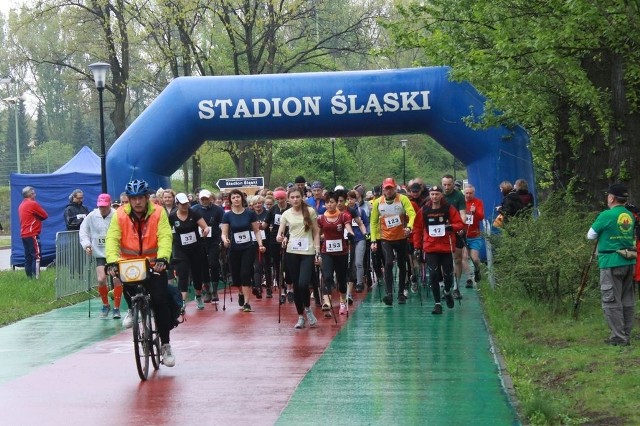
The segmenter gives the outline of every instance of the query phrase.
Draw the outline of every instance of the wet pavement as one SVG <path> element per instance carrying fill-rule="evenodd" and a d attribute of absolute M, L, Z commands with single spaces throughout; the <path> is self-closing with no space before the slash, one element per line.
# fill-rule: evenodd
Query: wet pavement
<path fill-rule="evenodd" d="M 0 328 L 0 349 L 3 361 L 0 371 L 0 408 L 3 423 L 15 425 L 124 424 L 161 424 L 264 425 L 351 424 L 507 425 L 520 424 L 503 387 L 475 290 L 463 289 L 463 303 L 439 316 L 431 316 L 432 300 L 425 300 L 422 307 L 418 295 L 412 295 L 406 306 L 384 307 L 375 288 L 371 293 L 358 295 L 348 318 L 341 315 L 337 325 L 316 311 L 320 324 L 318 328 L 293 329 L 297 317 L 293 304 L 282 305 L 282 320 L 279 324 L 277 299 L 252 300 L 253 313 L 239 312 L 236 295 L 216 312 L 212 304 L 197 312 L 194 302 L 189 302 L 187 321 L 172 332 L 172 345 L 177 359 L 175 368 L 162 367 L 145 382 L 140 382 L 135 367 L 130 330 L 123 330 L 119 321 L 98 319 L 98 301 L 92 301 L 92 317 L 88 316 L 88 302 L 41 315 Z"/>

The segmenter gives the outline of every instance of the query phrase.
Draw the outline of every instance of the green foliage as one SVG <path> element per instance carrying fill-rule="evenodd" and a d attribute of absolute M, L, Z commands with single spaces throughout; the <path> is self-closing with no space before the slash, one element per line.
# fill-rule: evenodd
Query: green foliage
<path fill-rule="evenodd" d="M 528 215 L 514 218 L 507 223 L 499 234 L 491 236 L 495 249 L 495 272 L 500 288 L 516 293 L 520 293 L 537 302 L 548 304 L 562 311 L 571 306 L 579 286 L 583 270 L 589 262 L 594 243 L 586 240 L 586 234 L 596 215 L 570 198 L 556 193 L 540 206 L 540 216 L 534 220 Z M 597 290 L 597 264 L 592 264 L 588 277 L 587 292 Z"/>

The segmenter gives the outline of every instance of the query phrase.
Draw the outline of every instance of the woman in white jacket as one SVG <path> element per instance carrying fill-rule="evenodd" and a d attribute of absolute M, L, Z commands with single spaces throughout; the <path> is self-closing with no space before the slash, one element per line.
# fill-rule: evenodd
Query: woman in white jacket
<path fill-rule="evenodd" d="M 107 277 L 104 267 L 106 263 L 105 244 L 105 239 L 110 223 L 115 211 L 111 206 L 111 197 L 107 194 L 99 194 L 97 202 L 97 208 L 89 213 L 80 225 L 79 234 L 80 243 L 88 256 L 94 256 L 96 260 L 96 273 L 98 284 L 98 291 L 102 301 L 103 305 L 100 316 L 102 319 L 106 319 L 111 309 L 108 299 Z M 120 311 L 120 306 L 122 295 L 122 286 L 120 280 L 114 279 L 114 287 L 113 296 L 114 302 L 113 315 L 113 319 L 117 319 L 121 318 Z M 122 324 L 127 327 L 126 323 L 131 315 L 127 315 Z"/>

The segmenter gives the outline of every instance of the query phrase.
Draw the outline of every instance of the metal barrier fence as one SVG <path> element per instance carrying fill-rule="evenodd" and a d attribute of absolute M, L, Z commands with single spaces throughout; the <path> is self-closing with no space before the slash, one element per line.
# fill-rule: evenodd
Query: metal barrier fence
<path fill-rule="evenodd" d="M 80 244 L 78 231 L 65 231 L 56 233 L 56 258 L 55 262 L 56 272 L 55 287 L 57 299 L 70 295 L 89 291 L 92 287 L 97 285 L 95 257 L 86 255 Z"/>

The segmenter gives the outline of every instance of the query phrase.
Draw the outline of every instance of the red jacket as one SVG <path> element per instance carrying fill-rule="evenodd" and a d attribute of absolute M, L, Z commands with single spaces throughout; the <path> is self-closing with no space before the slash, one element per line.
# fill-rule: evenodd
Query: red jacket
<path fill-rule="evenodd" d="M 42 221 L 48 218 L 48 214 L 47 213 L 38 202 L 31 198 L 25 198 L 20 205 L 18 209 L 21 230 L 20 232 L 21 238 L 26 238 L 36 236 L 41 233 L 42 225 Z"/>
<path fill-rule="evenodd" d="M 472 238 L 476 238 L 481 235 L 480 228 L 480 223 L 484 220 L 485 216 L 483 204 L 482 200 L 474 197 L 471 201 L 466 201 L 466 221 L 465 228 L 467 231 L 467 237 Z M 471 210 L 471 206 L 475 206 L 475 211 L 472 215 Z"/>
<path fill-rule="evenodd" d="M 439 208 L 433 210 L 431 201 L 427 202 L 417 214 L 414 222 L 413 243 L 415 249 L 421 249 L 426 253 L 449 253 L 455 251 L 456 236 L 455 233 L 460 231 L 464 228 L 464 224 L 458 211 L 455 207 L 449 204 L 443 199 Z M 450 224 L 454 231 L 448 231 L 444 228 Z"/>

